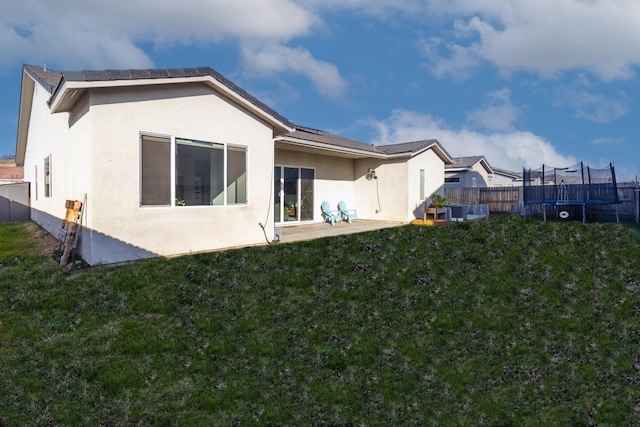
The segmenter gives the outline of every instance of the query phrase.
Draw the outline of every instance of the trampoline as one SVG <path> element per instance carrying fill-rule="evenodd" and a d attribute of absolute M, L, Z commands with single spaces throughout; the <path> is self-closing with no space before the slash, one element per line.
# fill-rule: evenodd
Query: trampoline
<path fill-rule="evenodd" d="M 619 201 L 614 167 L 611 162 L 607 167 L 599 169 L 581 163 L 568 167 L 560 168 L 544 165 L 539 169 L 523 169 L 523 203 L 525 207 L 536 206 L 542 207 L 543 217 L 546 222 L 547 209 L 549 208 L 556 212 L 558 218 L 567 219 L 573 216 L 577 208 L 582 207 L 582 222 L 586 223 L 587 208 L 591 206 L 616 205 L 616 222 L 619 222 L 617 205 Z"/>

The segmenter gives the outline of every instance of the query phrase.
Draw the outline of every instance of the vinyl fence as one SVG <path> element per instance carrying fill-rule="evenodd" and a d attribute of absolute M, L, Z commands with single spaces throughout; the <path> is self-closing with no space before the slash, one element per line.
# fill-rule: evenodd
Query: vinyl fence
<path fill-rule="evenodd" d="M 0 222 L 19 222 L 28 221 L 30 217 L 29 202 L 29 183 L 17 183 L 15 184 L 8 184 L 0 185 Z"/>

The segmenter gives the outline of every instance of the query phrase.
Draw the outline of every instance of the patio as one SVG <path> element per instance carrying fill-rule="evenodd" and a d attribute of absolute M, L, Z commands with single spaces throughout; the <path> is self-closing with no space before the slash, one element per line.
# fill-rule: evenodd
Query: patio
<path fill-rule="evenodd" d="M 350 224 L 346 222 L 337 223 L 333 226 L 327 223 L 319 223 L 280 227 L 282 229 L 280 243 L 289 243 L 299 241 L 310 240 L 325 237 L 358 233 L 400 226 L 407 224 L 402 222 L 363 220 L 356 220 Z"/>

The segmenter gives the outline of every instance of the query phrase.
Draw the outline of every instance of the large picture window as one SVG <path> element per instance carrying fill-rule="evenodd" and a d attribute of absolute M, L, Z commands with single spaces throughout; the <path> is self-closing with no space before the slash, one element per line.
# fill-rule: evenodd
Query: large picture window
<path fill-rule="evenodd" d="M 224 144 L 179 138 L 142 136 L 142 178 L 141 205 L 185 206 L 230 205 L 247 203 L 247 147 L 228 146 Z M 174 169 L 172 174 L 172 163 Z"/>
<path fill-rule="evenodd" d="M 176 139 L 176 175 L 175 196 L 179 204 L 187 206 L 206 205 L 224 205 L 224 145 L 220 144 L 202 142 L 183 139 Z"/>

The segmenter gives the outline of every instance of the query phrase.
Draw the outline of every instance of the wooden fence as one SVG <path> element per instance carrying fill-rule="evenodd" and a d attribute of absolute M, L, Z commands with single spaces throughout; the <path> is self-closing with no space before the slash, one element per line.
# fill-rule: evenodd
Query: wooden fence
<path fill-rule="evenodd" d="M 445 188 L 445 196 L 451 203 L 456 204 L 471 205 L 484 204 L 489 205 L 490 212 L 495 213 L 518 213 L 523 211 L 522 200 L 522 186 L 515 187 L 497 187 L 475 188 Z M 603 214 L 615 215 L 617 207 L 617 213 L 621 219 L 632 219 L 640 223 L 640 190 L 637 182 L 622 182 L 618 184 L 618 197 L 620 202 L 616 205 L 605 205 L 597 207 L 597 210 Z"/>
<path fill-rule="evenodd" d="M 522 187 L 491 187 L 477 188 L 445 188 L 445 197 L 453 204 L 471 205 L 484 204 L 489 205 L 489 212 L 520 212 Z"/>

